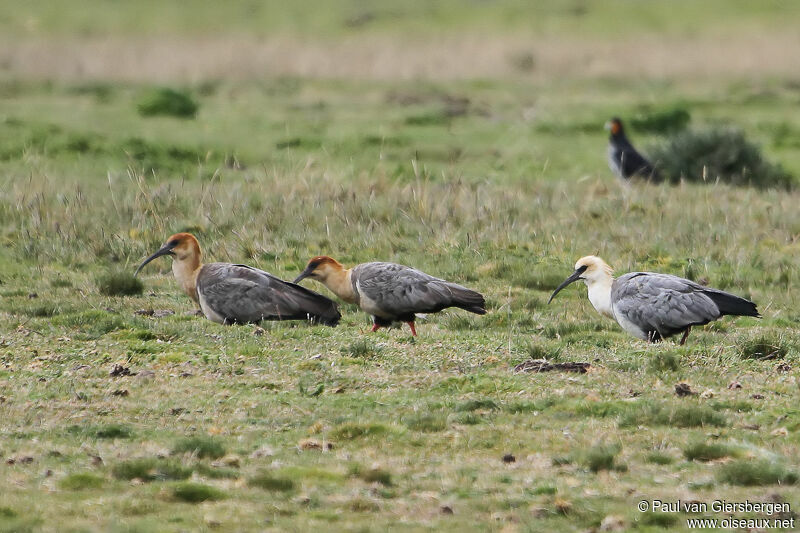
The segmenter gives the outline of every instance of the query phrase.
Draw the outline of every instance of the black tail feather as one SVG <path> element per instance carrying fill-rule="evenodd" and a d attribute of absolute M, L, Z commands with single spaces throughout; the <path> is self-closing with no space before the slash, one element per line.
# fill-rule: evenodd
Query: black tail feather
<path fill-rule="evenodd" d="M 341 318 L 341 315 L 336 304 L 330 300 L 328 300 L 329 305 L 325 309 L 325 305 L 322 301 L 320 306 L 321 310 L 316 314 L 312 315 L 312 320 L 316 323 L 333 327 L 337 326 Z"/>
<path fill-rule="evenodd" d="M 323 295 L 299 285 L 293 283 L 285 282 L 298 291 L 298 294 L 302 294 L 304 299 L 305 310 L 312 322 L 333 327 L 337 326 L 342 317 L 337 304 L 332 300 Z"/>
<path fill-rule="evenodd" d="M 746 299 L 722 291 L 710 290 L 704 293 L 711 298 L 720 310 L 721 315 L 746 316 L 759 317 L 761 316 L 758 311 L 755 303 Z"/>
<path fill-rule="evenodd" d="M 486 314 L 486 306 L 484 296 L 477 292 L 460 286 L 449 286 L 453 296 L 452 305 L 470 312 L 480 315 Z"/>

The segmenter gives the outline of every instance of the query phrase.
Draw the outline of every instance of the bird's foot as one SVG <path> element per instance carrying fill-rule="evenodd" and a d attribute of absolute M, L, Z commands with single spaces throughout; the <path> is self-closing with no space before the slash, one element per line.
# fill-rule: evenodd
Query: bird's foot
<path fill-rule="evenodd" d="M 409 326 L 411 330 L 412 334 L 412 336 L 416 337 L 417 335 L 415 328 L 415 325 L 413 321 L 406 322 Z"/>

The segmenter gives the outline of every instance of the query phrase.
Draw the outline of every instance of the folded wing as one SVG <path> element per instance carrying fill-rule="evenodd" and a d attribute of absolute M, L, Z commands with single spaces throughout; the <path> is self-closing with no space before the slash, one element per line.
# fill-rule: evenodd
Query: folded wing
<path fill-rule="evenodd" d="M 479 314 L 486 314 L 485 301 L 481 294 L 454 283 L 448 282 L 407 266 L 390 263 L 375 262 L 358 265 L 353 272 L 354 282 L 358 282 L 358 291 L 387 313 L 397 316 L 405 316 L 415 313 L 433 313 L 449 307 L 458 307 Z"/>
<path fill-rule="evenodd" d="M 750 314 L 757 317 L 757 312 L 752 302 L 718 290 L 705 287 L 685 279 L 666 274 L 636 272 L 624 275 L 614 281 L 611 297 L 615 314 L 620 315 L 646 332 L 665 338 L 685 330 L 689 326 L 706 324 L 726 314 Z M 752 313 L 732 313 L 732 302 L 738 303 L 744 311 L 752 309 Z M 721 309 L 717 301 L 724 301 L 730 304 Z"/>
<path fill-rule="evenodd" d="M 197 290 L 206 304 L 229 323 L 244 323 L 259 322 L 263 320 L 291 320 L 308 319 L 325 325 L 336 326 L 341 316 L 335 303 L 324 296 L 298 285 L 284 281 L 264 271 L 243 265 L 238 265 L 223 263 L 212 263 L 203 266 L 197 278 Z"/>

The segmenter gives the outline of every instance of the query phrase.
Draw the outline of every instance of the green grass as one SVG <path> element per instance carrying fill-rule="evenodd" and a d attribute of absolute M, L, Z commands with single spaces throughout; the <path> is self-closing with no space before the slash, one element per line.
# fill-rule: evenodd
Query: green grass
<path fill-rule="evenodd" d="M 96 282 L 100 293 L 109 296 L 131 296 L 143 293 L 143 283 L 137 278 L 133 277 L 132 273 L 128 272 L 109 272 L 99 277 Z"/>
<path fill-rule="evenodd" d="M 269 491 L 287 492 L 293 490 L 295 487 L 295 483 L 290 479 L 275 477 L 267 472 L 262 472 L 248 479 L 248 486 L 257 487 Z"/>
<path fill-rule="evenodd" d="M 226 492 L 211 486 L 198 483 L 192 483 L 186 482 L 175 485 L 172 489 L 172 496 L 179 501 L 189 503 L 198 503 L 210 501 L 217 501 L 227 498 Z"/>
<path fill-rule="evenodd" d="M 226 452 L 225 445 L 218 439 L 210 437 L 199 436 L 183 438 L 177 441 L 172 449 L 172 454 L 192 454 L 199 458 L 209 458 L 216 459 L 222 457 Z"/>
<path fill-rule="evenodd" d="M 764 460 L 741 460 L 726 464 L 721 466 L 718 475 L 719 481 L 733 485 L 754 486 L 774 485 L 778 484 L 787 485 L 795 485 L 799 480 L 797 472 L 776 461 L 763 459 Z"/>
<path fill-rule="evenodd" d="M 636 41 L 636 53 L 711 40 L 720 48 L 781 38 L 797 8 L 745 2 L 589 2 L 567 5 L 555 2 L 331 2 L 325 10 L 287 3 L 175 4 L 108 5 L 93 0 L 79 10 L 44 1 L 1 12 L 0 27 L 9 38 L 0 93 L 0 530 L 35 531 L 487 530 L 595 531 L 610 514 L 643 531 L 680 527 L 684 518 L 636 511 L 637 493 L 660 498 L 741 501 L 780 496 L 793 504 L 800 501 L 797 390 L 800 191 L 734 187 L 712 183 L 622 187 L 606 168 L 604 122 L 616 114 L 627 120 L 636 146 L 661 142 L 681 128 L 736 127 L 794 176 L 800 176 L 800 136 L 796 81 L 790 74 L 755 72 L 693 75 L 666 67 L 657 75 L 606 73 L 600 49 Z M 169 257 L 153 262 L 139 275 L 142 291 L 126 289 L 138 264 L 178 230 L 197 234 L 206 260 L 246 263 L 292 280 L 313 255 L 328 254 L 348 265 L 375 260 L 397 261 L 481 291 L 490 313 L 480 316 L 453 309 L 418 319 L 415 340 L 406 327 L 372 332 L 369 317 L 352 304 L 341 304 L 342 322 L 336 329 L 282 322 L 226 327 L 190 314 L 196 307 L 172 279 Z M 581 283 L 568 287 L 549 306 L 546 300 L 582 255 L 600 254 L 620 272 L 651 270 L 681 275 L 755 300 L 764 318 L 731 318 L 693 329 L 687 344 L 645 345 L 593 310 Z M 200 105 L 192 120 L 138 114 L 140 97 L 165 85 L 185 91 Z M 589 373 L 514 374 L 513 367 L 528 358 L 591 363 Z M 60 63 L 34 61 L 17 50 L 49 50 L 80 51 L 84 74 L 57 75 Z M 349 58 L 328 65 L 363 73 L 317 71 L 311 45 Z M 162 54 L 142 55 L 164 68 L 157 77 L 146 64 L 128 69 L 144 40 L 163 46 Z M 440 71 L 427 71 L 426 38 L 448 59 Z M 582 68 L 554 74 L 548 58 L 569 59 L 578 50 Z M 351 49 L 368 50 L 393 70 L 377 70 Z M 306 74 L 283 75 L 270 50 Z M 682 381 L 703 396 L 677 397 L 673 387 Z M 271 62 L 249 72 L 231 57 Z M 230 70 L 207 71 L 219 52 Z M 500 60 L 470 54 L 470 40 Z M 130 375 L 109 375 L 116 364 L 130 369 Z M 322 286 L 308 279 L 303 285 L 330 295 Z"/>
<path fill-rule="evenodd" d="M 349 473 L 352 477 L 356 477 L 367 483 L 377 483 L 386 486 L 392 486 L 392 474 L 386 470 L 379 468 L 372 468 L 366 469 L 356 464 L 350 466 Z"/>
<path fill-rule="evenodd" d="M 659 402 L 650 402 L 646 401 L 633 404 L 623 412 L 619 419 L 619 427 L 654 426 L 666 425 L 684 428 L 703 427 L 707 426 L 716 427 L 722 427 L 729 424 L 727 417 L 717 410 L 705 405 L 678 405 Z"/>
<path fill-rule="evenodd" d="M 108 35 L 138 35 L 137 28 L 149 35 L 179 34 L 198 35 L 223 28 L 233 28 L 255 35 L 267 35 L 278 32 L 311 36 L 330 36 L 365 33 L 452 31 L 511 31 L 527 34 L 546 32 L 550 34 L 571 33 L 582 30 L 603 36 L 621 17 L 630 22 L 619 31 L 640 34 L 655 32 L 679 34 L 718 26 L 739 29 L 753 26 L 784 25 L 791 14 L 792 5 L 766 9 L 741 1 L 731 2 L 711 1 L 701 6 L 684 0 L 674 6 L 652 5 L 645 6 L 625 1 L 593 2 L 565 7 L 556 2 L 526 3 L 509 0 L 471 5 L 468 10 L 457 0 L 446 0 L 432 5 L 421 0 L 411 0 L 400 5 L 384 0 L 362 5 L 344 0 L 326 2 L 325 10 L 313 9 L 314 3 L 306 1 L 290 5 L 273 0 L 254 5 L 241 0 L 234 1 L 223 10 L 213 3 L 199 2 L 187 11 L 178 3 L 147 0 L 135 7 L 125 5 L 113 10 L 97 0 L 86 3 L 86 12 L 77 13 L 54 1 L 38 2 L 20 9 L 7 10 L 2 20 L 2 30 L 18 35 L 80 33 L 85 36 Z M 102 94 L 102 85 L 87 83 L 87 89 Z M 675 9 L 685 13 L 686 19 L 679 22 L 675 16 Z"/>
<path fill-rule="evenodd" d="M 576 456 L 581 464 L 587 467 L 592 472 L 596 473 L 602 470 L 611 470 L 620 466 L 616 462 L 616 456 L 621 452 L 621 447 L 616 444 L 601 444 L 594 445 L 582 452 L 578 452 Z"/>
<path fill-rule="evenodd" d="M 711 461 L 738 455 L 736 448 L 723 443 L 691 442 L 683 450 L 684 457 L 690 461 Z"/>
<path fill-rule="evenodd" d="M 138 479 L 145 482 L 168 480 L 180 480 L 187 479 L 192 473 L 192 469 L 183 466 L 176 462 L 165 460 L 161 460 L 154 458 L 140 458 L 120 462 L 113 465 L 112 470 L 112 474 L 115 479 L 128 480 Z"/>
<path fill-rule="evenodd" d="M 169 88 L 160 88 L 151 90 L 140 97 L 137 103 L 137 110 L 141 116 L 147 117 L 158 116 L 167 116 L 179 118 L 194 118 L 198 110 L 199 106 L 195 100 L 188 93 Z"/>
<path fill-rule="evenodd" d="M 104 480 L 102 477 L 89 473 L 75 473 L 67 476 L 60 480 L 59 481 L 58 485 L 62 490 L 75 491 L 90 489 L 96 489 L 100 487 L 104 484 Z"/>

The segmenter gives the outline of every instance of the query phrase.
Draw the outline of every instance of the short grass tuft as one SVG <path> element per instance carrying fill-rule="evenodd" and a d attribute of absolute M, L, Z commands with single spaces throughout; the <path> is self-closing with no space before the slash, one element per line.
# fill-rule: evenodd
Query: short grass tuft
<path fill-rule="evenodd" d="M 154 458 L 139 458 L 125 461 L 115 464 L 112 468 L 112 474 L 115 479 L 126 480 L 138 479 L 145 482 L 176 480 L 183 480 L 189 478 L 192 473 L 192 469 L 174 461 Z"/>
<path fill-rule="evenodd" d="M 785 340 L 781 337 L 776 335 L 764 335 L 753 338 L 747 339 L 738 344 L 739 355 L 743 359 L 756 359 L 760 360 L 781 359 L 785 357 L 789 351 L 789 347 Z"/>
<path fill-rule="evenodd" d="M 498 405 L 492 400 L 488 398 L 480 398 L 476 399 L 473 399 L 457 404 L 454 409 L 457 412 L 469 412 L 479 410 L 494 410 L 498 409 Z"/>
<path fill-rule="evenodd" d="M 389 428 L 381 424 L 370 423 L 346 422 L 335 427 L 331 430 L 330 437 L 334 440 L 353 440 L 362 437 L 385 434 Z"/>
<path fill-rule="evenodd" d="M 736 450 L 728 445 L 721 443 L 691 442 L 683 450 L 684 457 L 690 461 L 701 461 L 706 462 L 736 455 Z"/>
<path fill-rule="evenodd" d="M 194 436 L 180 439 L 173 445 L 172 454 L 182 454 L 189 453 L 194 455 L 199 458 L 209 458 L 216 459 L 225 455 L 226 449 L 224 445 L 219 439 L 206 436 Z"/>
<path fill-rule="evenodd" d="M 665 529 L 674 527 L 679 522 L 679 517 L 675 514 L 655 512 L 647 512 L 640 515 L 639 523 L 646 526 L 651 526 Z"/>
<path fill-rule="evenodd" d="M 59 488 L 63 490 L 78 490 L 93 489 L 101 487 L 105 481 L 103 478 L 94 474 L 86 472 L 71 474 L 61 479 L 58 483 Z"/>
<path fill-rule="evenodd" d="M 740 460 L 722 465 L 717 475 L 718 481 L 732 485 L 749 486 L 762 486 L 779 484 L 786 485 L 794 485 L 799 481 L 798 473 L 779 462 L 765 459 L 759 460 Z"/>
<path fill-rule="evenodd" d="M 455 412 L 448 416 L 447 421 L 452 424 L 469 425 L 477 425 L 483 422 L 484 418 L 475 412 L 468 411 L 466 412 Z"/>
<path fill-rule="evenodd" d="M 526 350 L 528 358 L 532 360 L 538 360 L 542 359 L 550 361 L 558 361 L 560 358 L 563 350 L 563 346 L 550 342 L 538 342 L 534 343 L 532 342 L 527 345 Z"/>
<path fill-rule="evenodd" d="M 611 470 L 615 468 L 615 462 L 617 455 L 621 452 L 621 447 L 617 444 L 611 444 L 601 443 L 593 446 L 584 452 L 578 454 L 579 462 L 590 469 L 589 470 L 595 473 L 604 470 Z"/>
<path fill-rule="evenodd" d="M 247 480 L 248 486 L 255 487 L 265 490 L 277 492 L 288 492 L 294 490 L 295 486 L 295 482 L 290 479 L 276 476 L 270 472 L 265 471 L 257 474 Z"/>
<path fill-rule="evenodd" d="M 122 271 L 110 271 L 100 276 L 96 279 L 96 283 L 101 294 L 108 296 L 129 296 L 140 295 L 143 291 L 143 285 L 141 281 L 130 272 Z"/>
<path fill-rule="evenodd" d="M 729 425 L 725 416 L 712 408 L 704 405 L 682 405 L 678 406 L 660 403 L 653 401 L 644 401 L 629 406 L 621 415 L 618 423 L 620 428 L 642 426 L 672 426 L 682 428 L 686 428 L 708 426 L 721 427 Z"/>
<path fill-rule="evenodd" d="M 199 463 L 194 466 L 194 470 L 199 475 L 212 479 L 238 479 L 241 475 L 239 470 L 235 468 L 215 467 L 204 463 Z"/>
<path fill-rule="evenodd" d="M 351 464 L 348 470 L 351 477 L 356 477 L 368 483 L 378 483 L 385 486 L 392 486 L 392 476 L 390 472 L 384 469 L 377 467 L 366 469 L 357 464 Z"/>
<path fill-rule="evenodd" d="M 428 433 L 433 433 L 442 431 L 447 428 L 447 417 L 440 413 L 417 413 L 405 417 L 401 420 L 410 430 Z"/>
<path fill-rule="evenodd" d="M 675 460 L 671 455 L 661 452 L 655 451 L 650 453 L 645 456 L 645 461 L 650 464 L 661 465 L 665 465 L 672 464 Z"/>
<path fill-rule="evenodd" d="M 207 501 L 218 501 L 226 498 L 227 494 L 223 491 L 214 487 L 208 485 L 197 483 L 186 482 L 175 485 L 172 489 L 172 495 L 177 500 L 189 503 L 199 503 Z"/>
<path fill-rule="evenodd" d="M 98 439 L 126 439 L 130 438 L 134 435 L 134 431 L 130 426 L 122 424 L 114 423 L 110 424 L 89 428 L 88 433 Z"/>
<path fill-rule="evenodd" d="M 657 352 L 648 360 L 648 368 L 654 372 L 663 372 L 668 371 L 673 372 L 680 369 L 680 356 L 674 352 L 670 351 L 665 351 L 661 352 Z"/>
<path fill-rule="evenodd" d="M 342 353 L 355 358 L 368 359 L 374 357 L 380 353 L 381 349 L 368 339 L 358 339 L 342 349 Z"/>

